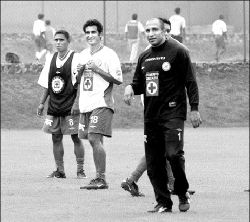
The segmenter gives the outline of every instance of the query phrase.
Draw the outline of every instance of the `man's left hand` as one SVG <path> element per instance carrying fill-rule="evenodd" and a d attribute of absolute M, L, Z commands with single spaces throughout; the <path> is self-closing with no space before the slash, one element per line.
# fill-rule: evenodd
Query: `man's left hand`
<path fill-rule="evenodd" d="M 192 124 L 194 128 L 195 128 L 199 127 L 202 122 L 202 120 L 200 116 L 200 113 L 197 111 L 191 111 L 190 115 L 191 121 Z"/>

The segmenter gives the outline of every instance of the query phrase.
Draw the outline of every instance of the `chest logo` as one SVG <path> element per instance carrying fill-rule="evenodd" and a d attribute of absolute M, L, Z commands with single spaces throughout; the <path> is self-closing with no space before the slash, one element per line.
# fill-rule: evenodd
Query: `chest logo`
<path fill-rule="evenodd" d="M 84 71 L 83 86 L 83 91 L 93 91 L 93 72 L 90 70 L 86 70 Z"/>
<path fill-rule="evenodd" d="M 57 94 L 61 92 L 62 92 L 62 89 L 63 91 L 65 85 L 65 81 L 59 76 L 54 76 L 56 77 L 53 77 L 51 85 L 52 85 L 52 89 L 55 94 Z"/>
<path fill-rule="evenodd" d="M 171 67 L 171 66 L 169 62 L 164 62 L 162 65 L 162 69 L 165 71 L 169 71 Z"/>
<path fill-rule="evenodd" d="M 159 94 L 159 74 L 156 70 L 156 72 L 147 72 L 146 75 L 146 96 L 158 96 Z"/>
<path fill-rule="evenodd" d="M 149 96 L 156 96 L 158 95 L 157 91 L 158 93 L 158 81 L 150 81 L 146 83 L 148 84 L 147 85 L 146 87 L 147 91 L 146 95 Z"/>

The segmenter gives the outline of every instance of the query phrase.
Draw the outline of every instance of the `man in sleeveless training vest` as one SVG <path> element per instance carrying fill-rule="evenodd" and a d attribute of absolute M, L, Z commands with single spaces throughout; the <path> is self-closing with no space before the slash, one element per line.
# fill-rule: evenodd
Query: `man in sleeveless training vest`
<path fill-rule="evenodd" d="M 140 38 L 140 32 L 144 37 L 145 35 L 145 31 L 143 25 L 137 19 L 137 14 L 133 14 L 132 16 L 132 20 L 128 21 L 128 22 L 125 27 L 125 37 L 128 42 L 128 46 L 130 53 L 129 63 L 133 63 L 136 61 L 138 53 Z"/>
<path fill-rule="evenodd" d="M 70 36 L 68 32 L 64 30 L 60 30 L 55 33 L 55 39 L 57 51 L 52 57 L 46 61 L 43 69 L 40 75 L 38 82 L 44 89 L 37 111 L 37 116 L 42 116 L 44 108 L 44 104 L 49 96 L 47 113 L 43 129 L 44 132 L 52 134 L 53 148 L 53 152 L 56 166 L 56 170 L 46 177 L 51 178 L 66 178 L 64 170 L 64 163 L 63 159 L 64 151 L 62 140 L 63 140 L 63 135 L 70 135 L 74 144 L 74 152 L 76 156 L 77 168 L 77 178 L 79 179 L 86 178 L 83 167 L 84 163 L 84 148 L 82 143 L 78 136 L 79 111 L 76 97 L 77 95 L 77 79 L 76 81 L 78 58 L 78 54 L 72 50 L 68 50 L 68 46 L 70 42 Z"/>

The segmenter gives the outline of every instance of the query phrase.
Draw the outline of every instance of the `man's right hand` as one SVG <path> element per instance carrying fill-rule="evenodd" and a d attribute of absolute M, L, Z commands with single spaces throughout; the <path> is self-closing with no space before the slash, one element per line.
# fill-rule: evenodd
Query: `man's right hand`
<path fill-rule="evenodd" d="M 126 86 L 124 94 L 124 101 L 127 105 L 131 105 L 131 99 L 133 98 L 134 94 L 134 93 L 133 89 L 131 85 L 127 85 L 129 86 Z"/>
<path fill-rule="evenodd" d="M 45 104 L 39 104 L 38 108 L 37 109 L 37 116 L 42 116 L 43 115 L 44 105 Z"/>

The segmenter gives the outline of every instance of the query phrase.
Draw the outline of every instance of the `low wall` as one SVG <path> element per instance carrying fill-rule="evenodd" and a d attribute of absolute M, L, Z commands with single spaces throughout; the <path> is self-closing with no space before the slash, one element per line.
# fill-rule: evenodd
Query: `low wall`
<path fill-rule="evenodd" d="M 249 61 L 245 62 L 241 62 L 225 63 L 193 63 L 193 65 L 195 69 L 197 74 L 203 74 L 207 75 L 211 73 L 215 70 L 224 73 L 230 72 L 234 72 L 234 70 L 239 70 L 239 69 L 248 67 L 249 69 Z M 6 64 L 1 64 L 1 74 L 11 74 L 13 75 L 29 73 L 39 74 L 44 66 L 41 64 L 31 64 L 33 63 L 25 64 L 21 63 L 17 64 L 13 64 L 5 63 Z M 128 73 L 135 69 L 136 65 L 136 63 L 133 64 L 129 63 L 121 63 L 122 70 L 124 74 Z"/>

